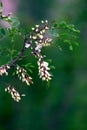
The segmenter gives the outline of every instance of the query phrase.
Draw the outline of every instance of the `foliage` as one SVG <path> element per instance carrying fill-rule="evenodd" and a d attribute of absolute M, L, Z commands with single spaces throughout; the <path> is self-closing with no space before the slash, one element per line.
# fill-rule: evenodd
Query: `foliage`
<path fill-rule="evenodd" d="M 73 45 L 78 45 L 77 39 L 78 37 L 79 30 L 75 29 L 74 25 L 66 23 L 65 21 L 58 23 L 54 21 L 49 25 L 47 20 L 43 21 L 41 21 L 40 25 L 36 25 L 33 27 L 32 28 L 30 33 L 24 35 L 24 34 L 19 27 L 20 22 L 19 22 L 18 18 L 14 17 L 12 14 L 4 15 L 3 14 L 3 5 L 4 4 L 0 3 L 0 20 L 2 21 L 2 25 L 0 27 L 0 40 L 3 40 L 4 38 L 8 38 L 12 44 L 10 45 L 13 47 L 9 48 L 0 46 L 1 51 L 8 51 L 8 55 L 6 55 L 7 58 L 8 56 L 10 60 L 5 64 L 0 67 L 0 76 L 3 76 L 3 74 L 8 75 L 9 73 L 9 69 L 14 68 L 15 71 L 13 75 L 11 76 L 17 75 L 20 80 L 28 85 L 29 85 L 34 82 L 33 81 L 32 77 L 30 76 L 32 72 L 32 67 L 36 66 L 31 63 L 21 64 L 21 67 L 18 63 L 19 60 L 22 59 L 28 55 L 34 55 L 37 60 L 38 73 L 40 78 L 44 81 L 50 81 L 52 78 L 52 74 L 49 72 L 50 70 L 49 62 L 45 61 L 47 60 L 44 60 L 46 56 L 41 54 L 44 47 L 51 46 L 51 45 L 56 43 L 55 40 L 58 40 L 57 44 L 58 48 L 58 49 L 62 49 L 62 43 L 66 44 L 68 45 L 70 50 L 73 50 Z M 14 100 L 18 102 L 20 101 L 22 95 L 19 94 L 15 88 L 11 85 L 7 83 L 6 82 L 6 86 L 5 91 L 8 91 L 11 95 Z M 14 47 L 14 42 L 17 36 L 20 40 L 20 37 L 23 41 L 23 46 L 19 53 Z M 3 21 L 4 21 L 9 24 L 8 25 L 7 27 L 3 27 Z M 29 54 L 25 55 L 25 53 L 29 48 Z"/>

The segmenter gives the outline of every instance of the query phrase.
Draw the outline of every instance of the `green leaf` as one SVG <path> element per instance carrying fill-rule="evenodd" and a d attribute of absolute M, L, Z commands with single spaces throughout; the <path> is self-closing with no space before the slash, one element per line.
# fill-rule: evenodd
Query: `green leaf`
<path fill-rule="evenodd" d="M 7 21 L 10 23 L 12 22 L 12 21 L 9 17 Z"/>
<path fill-rule="evenodd" d="M 70 40 L 64 40 L 64 43 L 66 43 L 70 44 L 71 43 Z"/>
<path fill-rule="evenodd" d="M 4 15 L 3 14 L 1 18 L 4 20 L 7 20 L 8 18 L 8 16 Z"/>
<path fill-rule="evenodd" d="M 12 76 L 15 76 L 17 74 L 14 72 L 13 71 Z"/>
<path fill-rule="evenodd" d="M 5 29 L 1 28 L 0 27 L 0 31 L 3 36 L 6 35 Z"/>
<path fill-rule="evenodd" d="M 47 61 L 49 64 L 53 61 L 50 59 L 46 59 L 46 63 Z"/>
<path fill-rule="evenodd" d="M 74 42 L 74 43 L 77 47 L 79 44 L 79 43 L 75 41 Z"/>
<path fill-rule="evenodd" d="M 52 69 L 55 69 L 55 66 L 51 66 L 53 65 L 49 66 L 51 70 Z"/>
<path fill-rule="evenodd" d="M 31 68 L 29 67 L 33 68 L 35 67 L 31 64 L 33 63 L 26 63 L 28 64 L 24 65 L 26 68 Z"/>
<path fill-rule="evenodd" d="M 19 24 L 19 21 L 17 21 L 13 23 L 12 26 L 15 27 L 19 26 L 20 22 Z"/>
<path fill-rule="evenodd" d="M 50 36 L 54 38 L 55 37 L 59 37 L 59 35 L 54 27 L 52 27 L 49 31 Z"/>
<path fill-rule="evenodd" d="M 61 21 L 59 24 L 59 27 L 65 27 L 66 26 L 66 22 L 65 21 Z"/>
<path fill-rule="evenodd" d="M 73 46 L 71 45 L 70 44 L 69 48 L 72 52 L 73 49 Z"/>
<path fill-rule="evenodd" d="M 12 21 L 12 25 L 13 27 L 17 27 L 20 23 L 17 17 L 13 16 L 9 19 Z"/>
<path fill-rule="evenodd" d="M 12 21 L 17 21 L 18 20 L 17 17 L 13 16 L 10 18 Z"/>
<path fill-rule="evenodd" d="M 78 30 L 74 29 L 74 32 L 79 33 L 80 33 L 80 30 Z"/>
<path fill-rule="evenodd" d="M 59 35 L 65 37 L 69 36 L 69 34 L 67 33 L 63 33 Z"/>
<path fill-rule="evenodd" d="M 0 7 L 3 7 L 3 4 L 4 3 L 0 2 Z"/>
<path fill-rule="evenodd" d="M 30 69 L 26 69 L 31 73 L 32 73 L 34 72 Z"/>

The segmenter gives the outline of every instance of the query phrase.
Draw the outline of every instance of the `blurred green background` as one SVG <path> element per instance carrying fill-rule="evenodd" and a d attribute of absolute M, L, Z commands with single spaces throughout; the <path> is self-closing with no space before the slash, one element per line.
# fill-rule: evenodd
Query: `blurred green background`
<path fill-rule="evenodd" d="M 27 86 L 19 81 L 17 77 L 10 77 L 12 76 L 4 77 L 0 77 L 2 81 L 11 82 L 19 91 L 26 94 L 26 97 L 23 97 L 21 101 L 17 103 L 13 101 L 9 94 L 4 92 L 5 85 L 0 82 L 0 130 L 87 130 L 87 58 L 86 60 L 87 52 L 87 0 L 24 0 L 19 0 L 15 14 L 17 15 L 21 23 L 21 28 L 22 26 L 25 30 L 29 29 L 26 27 L 36 24 L 42 20 L 47 19 L 51 22 L 53 20 L 61 21 L 62 20 L 66 20 L 70 23 L 75 24 L 76 28 L 81 31 L 79 41 L 79 47 L 74 47 L 73 53 L 66 48 L 61 52 L 54 46 L 53 46 L 44 50 L 44 55 L 46 52 L 48 58 L 52 59 L 52 63 L 55 67 L 55 70 L 52 70 L 53 75 L 54 75 L 52 80 L 49 85 L 49 87 L 41 81 L 38 77 L 36 68 L 33 69 L 34 73 L 32 74 L 34 78 L 34 84 L 30 86 Z M 0 65 L 6 63 L 8 59 L 5 58 L 6 52 L 2 55 L 4 56 L 0 55 Z M 22 43 L 21 39 L 16 39 L 15 47 L 20 50 Z M 31 56 L 23 60 L 22 63 L 31 62 L 36 63 Z M 4 39 L 1 43 L 4 45 L 9 45 L 6 47 L 10 47 L 10 44 L 6 44 L 11 40 Z M 15 5 L 17 3 L 13 0 Z"/>

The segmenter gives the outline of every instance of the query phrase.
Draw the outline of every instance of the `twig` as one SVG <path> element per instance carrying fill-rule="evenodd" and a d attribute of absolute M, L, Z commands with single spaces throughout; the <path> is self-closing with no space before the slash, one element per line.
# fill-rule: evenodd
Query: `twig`
<path fill-rule="evenodd" d="M 23 47 L 17 57 L 13 60 L 12 61 L 9 65 L 10 67 L 14 66 L 15 63 L 22 57 L 25 50 L 26 50 L 25 45 L 25 44 L 27 40 L 26 35 L 24 39 L 24 43 Z"/>

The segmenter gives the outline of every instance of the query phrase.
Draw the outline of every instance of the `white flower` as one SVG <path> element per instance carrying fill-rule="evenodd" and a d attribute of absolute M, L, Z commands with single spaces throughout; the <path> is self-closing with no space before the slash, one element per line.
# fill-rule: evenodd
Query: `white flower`
<path fill-rule="evenodd" d="M 0 75 L 2 76 L 4 73 L 7 77 L 8 73 L 7 70 L 10 69 L 10 66 L 7 64 L 0 67 Z"/>
<path fill-rule="evenodd" d="M 39 35 L 39 38 L 42 39 L 45 37 L 43 35 Z"/>
<path fill-rule="evenodd" d="M 48 63 L 44 61 L 40 62 L 42 61 L 40 60 L 37 62 L 39 71 L 40 78 L 42 78 L 42 80 L 46 80 L 47 81 L 51 80 L 51 74 L 47 71 L 51 69 L 48 67 Z"/>
<path fill-rule="evenodd" d="M 20 95 L 16 90 L 13 86 L 12 88 L 10 85 L 6 88 L 5 87 L 5 91 L 8 91 L 11 95 L 13 99 L 17 102 L 19 102 L 21 100 L 21 96 Z"/>
<path fill-rule="evenodd" d="M 48 62 L 43 61 L 42 64 L 43 66 L 47 67 L 48 66 Z"/>
<path fill-rule="evenodd" d="M 31 85 L 29 84 L 34 82 L 32 82 L 32 78 L 28 75 L 25 73 L 27 73 L 25 69 L 24 68 L 19 66 L 18 64 L 16 68 L 17 70 L 16 69 L 16 74 L 17 74 L 19 79 L 23 81 L 21 82 L 25 82 L 27 85 Z"/>
<path fill-rule="evenodd" d="M 40 52 L 42 47 L 42 45 L 41 44 L 37 44 L 37 47 L 36 45 L 35 50 Z"/>
<path fill-rule="evenodd" d="M 30 44 L 29 43 L 25 43 L 25 47 L 28 48 L 30 47 Z"/>
<path fill-rule="evenodd" d="M 43 19 L 41 22 L 42 23 L 44 23 Z"/>
<path fill-rule="evenodd" d="M 32 28 L 33 31 L 35 28 Z"/>
<path fill-rule="evenodd" d="M 46 23 L 48 23 L 48 20 L 45 20 Z"/>
<path fill-rule="evenodd" d="M 36 25 L 37 29 L 39 26 L 40 25 Z"/>

